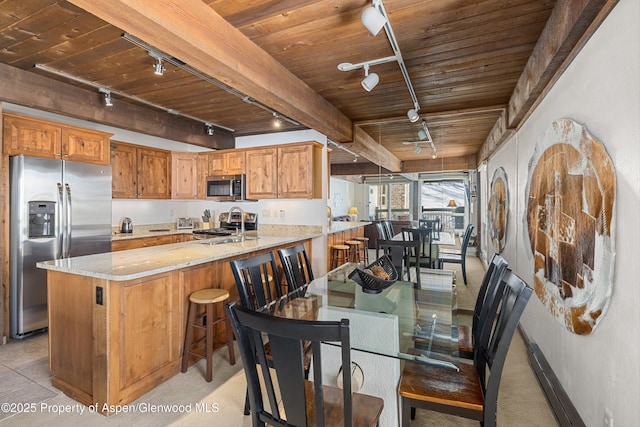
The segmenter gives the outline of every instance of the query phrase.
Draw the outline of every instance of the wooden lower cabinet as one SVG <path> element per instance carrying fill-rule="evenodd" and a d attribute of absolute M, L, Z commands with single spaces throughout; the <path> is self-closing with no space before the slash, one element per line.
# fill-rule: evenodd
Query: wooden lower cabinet
<path fill-rule="evenodd" d="M 113 281 L 48 270 L 49 332 L 50 369 L 53 375 L 52 384 L 69 396 L 86 405 L 97 405 L 95 409 L 105 415 L 111 415 L 119 405 L 125 405 L 133 401 L 180 371 L 189 295 L 196 290 L 212 287 L 224 288 L 230 292 L 230 301 L 238 301 L 238 294 L 228 258 L 168 272 L 126 281 Z M 216 330 L 216 339 L 226 341 L 225 324 L 220 322 Z M 241 259 L 270 251 L 266 249 L 234 258 Z M 304 240 L 307 250 L 311 254 L 311 240 Z M 221 303 L 216 314 L 223 315 Z M 282 247 L 294 246 L 297 242 Z"/>
<path fill-rule="evenodd" d="M 137 238 L 116 240 L 112 241 L 112 252 L 124 250 L 132 249 L 155 246 L 174 243 L 178 240 L 171 235 L 165 235 L 161 236 L 145 237 Z"/>

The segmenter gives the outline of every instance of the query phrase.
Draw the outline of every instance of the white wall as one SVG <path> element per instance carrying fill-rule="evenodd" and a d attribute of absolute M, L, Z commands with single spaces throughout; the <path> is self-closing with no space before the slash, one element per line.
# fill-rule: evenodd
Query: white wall
<path fill-rule="evenodd" d="M 554 319 L 536 297 L 532 297 L 521 322 L 528 337 L 539 345 L 584 421 L 589 426 L 603 426 L 606 412 L 612 415 L 614 426 L 632 426 L 640 423 L 640 263 L 638 257 L 640 198 L 640 4 L 637 0 L 621 0 L 535 111 L 511 140 L 489 160 L 486 179 L 491 179 L 496 168 L 502 166 L 507 172 L 511 197 L 507 242 L 503 254 L 519 276 L 532 285 L 533 260 L 522 234 L 528 164 L 537 141 L 554 119 L 569 118 L 584 125 L 592 135 L 603 143 L 614 164 L 616 171 L 615 229 L 612 238 L 616 254 L 613 290 L 608 310 L 594 331 L 588 336 L 575 335 Z"/>

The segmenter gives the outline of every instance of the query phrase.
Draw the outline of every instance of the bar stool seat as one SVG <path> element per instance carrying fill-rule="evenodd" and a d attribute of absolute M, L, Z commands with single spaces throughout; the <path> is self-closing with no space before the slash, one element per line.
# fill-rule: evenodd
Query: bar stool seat
<path fill-rule="evenodd" d="M 215 305 L 226 301 L 229 297 L 229 292 L 223 289 L 211 288 L 200 290 L 192 293 L 189 298 L 189 306 L 182 360 L 181 372 L 185 373 L 188 367 L 189 355 L 197 356 L 199 358 L 206 358 L 206 382 L 212 382 L 212 363 L 214 342 L 228 345 L 230 364 L 235 365 L 235 358 L 231 325 L 224 311 L 222 316 L 218 317 L 215 316 Z M 225 326 L 227 338 L 225 342 L 214 339 L 215 325 L 220 322 L 225 322 Z M 203 341 L 205 342 L 205 353 L 203 354 L 196 351 L 193 347 Z M 194 341 L 194 330 L 205 330 L 205 335 Z M 198 313 L 198 307 L 203 305 L 206 307 L 204 313 Z"/>
<path fill-rule="evenodd" d="M 362 257 L 360 248 L 363 246 L 363 242 L 358 240 L 348 240 L 344 243 L 350 247 L 350 251 L 349 253 L 350 257 L 349 261 L 355 263 L 359 263 L 362 261 Z"/>
<path fill-rule="evenodd" d="M 367 237 L 359 236 L 354 238 L 354 240 L 362 241 L 363 245 L 362 257 L 365 265 L 369 265 L 369 250 L 368 246 L 369 238 Z"/>
<path fill-rule="evenodd" d="M 343 244 L 339 244 L 331 246 L 331 268 L 332 270 L 345 263 L 349 261 L 349 254 L 350 246 Z"/>

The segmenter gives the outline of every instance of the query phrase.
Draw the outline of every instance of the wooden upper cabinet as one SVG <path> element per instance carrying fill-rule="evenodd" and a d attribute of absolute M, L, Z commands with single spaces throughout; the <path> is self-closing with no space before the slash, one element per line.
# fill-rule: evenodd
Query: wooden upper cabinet
<path fill-rule="evenodd" d="M 9 155 L 23 154 L 31 156 L 67 160 L 105 165 L 109 165 L 110 157 L 110 139 L 113 134 L 71 126 L 49 121 L 11 113 L 4 113 L 4 152 Z"/>
<path fill-rule="evenodd" d="M 130 144 L 115 142 L 111 142 L 111 148 L 112 184 L 112 198 L 137 198 L 137 150 L 136 146 Z"/>
<path fill-rule="evenodd" d="M 322 145 L 314 142 L 307 142 L 305 143 L 282 145 L 278 147 L 278 198 L 320 198 L 322 195 Z"/>
<path fill-rule="evenodd" d="M 112 182 L 112 198 L 121 198 L 167 199 L 171 198 L 171 151 L 169 151 L 113 141 L 111 150 Z"/>
<path fill-rule="evenodd" d="M 172 182 L 171 189 L 172 199 L 196 199 L 198 196 L 198 155 L 195 153 L 187 153 L 171 152 L 172 165 L 171 170 Z"/>
<path fill-rule="evenodd" d="M 246 197 L 249 199 L 272 199 L 278 197 L 277 152 L 277 148 L 252 149 L 246 150 Z"/>
<path fill-rule="evenodd" d="M 142 147 L 137 148 L 138 178 L 138 198 L 149 199 L 171 199 L 171 151 Z"/>
<path fill-rule="evenodd" d="M 221 175 L 240 174 L 245 173 L 245 150 L 237 150 L 225 150 L 213 152 L 208 154 L 209 162 L 209 175 Z"/>

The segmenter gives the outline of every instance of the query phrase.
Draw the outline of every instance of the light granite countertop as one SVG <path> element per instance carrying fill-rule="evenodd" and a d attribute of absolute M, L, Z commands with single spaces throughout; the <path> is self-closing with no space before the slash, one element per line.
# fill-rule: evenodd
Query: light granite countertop
<path fill-rule="evenodd" d="M 333 234 L 335 233 L 353 229 L 363 227 L 371 223 L 367 221 L 332 221 L 331 226 L 327 228 L 327 234 Z"/>
<path fill-rule="evenodd" d="M 304 240 L 322 236 L 317 230 L 305 230 L 295 229 L 291 232 L 271 235 L 261 234 L 257 240 L 248 240 L 241 242 L 209 245 L 206 240 L 197 240 L 189 242 L 171 244 L 99 254 L 83 256 L 60 260 L 43 261 L 36 264 L 38 268 L 114 281 L 123 281 L 135 279 L 152 275 L 240 255 L 264 249 L 272 248 Z"/>

